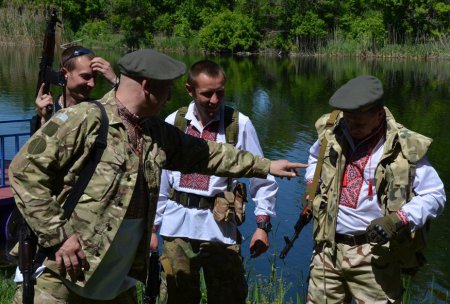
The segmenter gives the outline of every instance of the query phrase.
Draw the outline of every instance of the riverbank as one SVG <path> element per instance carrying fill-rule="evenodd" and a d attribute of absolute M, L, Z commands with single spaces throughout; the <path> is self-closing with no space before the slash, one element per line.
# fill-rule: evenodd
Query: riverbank
<path fill-rule="evenodd" d="M 134 33 L 135 37 L 118 25 L 118 20 L 111 16 L 100 19 L 88 19 L 76 27 L 71 15 L 58 13 L 62 23 L 57 23 L 56 34 L 57 45 L 73 42 L 95 49 L 119 49 L 125 52 L 132 46 L 136 46 L 140 48 L 149 47 L 168 52 L 172 52 L 187 54 L 231 54 L 239 56 L 258 56 L 319 57 L 397 58 L 402 59 L 427 60 L 450 60 L 450 35 L 445 32 L 434 37 L 430 35 L 393 41 L 401 43 L 390 43 L 387 33 L 374 37 L 373 28 L 354 36 L 342 30 L 331 29 L 323 32 L 321 37 L 302 39 L 297 36 L 289 38 L 281 38 L 289 35 L 285 32 L 255 30 L 258 38 L 249 49 L 240 47 L 232 48 L 224 47 L 218 49 L 205 44 L 205 40 L 210 40 L 222 36 L 223 32 L 212 33 L 206 39 L 202 28 L 195 30 L 191 28 L 178 29 L 178 25 L 174 25 L 174 30 L 170 32 L 158 31 L 158 25 L 151 26 L 152 32 Z M 19 5 L 13 1 L 0 5 L 0 46 L 28 47 L 32 46 L 41 47 L 46 27 L 46 6 L 42 4 L 35 4 Z M 245 37 L 237 37 L 233 36 L 228 43 L 221 42 L 222 46 L 234 43 L 236 39 L 245 41 Z M 141 41 L 141 35 L 148 37 Z M 134 40 L 139 41 L 134 44 Z"/>

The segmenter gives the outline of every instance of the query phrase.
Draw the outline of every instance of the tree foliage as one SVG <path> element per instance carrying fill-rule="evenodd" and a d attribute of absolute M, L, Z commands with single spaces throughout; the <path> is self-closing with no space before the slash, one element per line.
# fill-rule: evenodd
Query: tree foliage
<path fill-rule="evenodd" d="M 346 1 L 324 0 L 315 1 L 305 0 L 161 0 L 157 1 L 137 0 L 66 0 L 62 1 L 46 0 L 14 0 L 0 2 L 0 8 L 12 3 L 16 5 L 18 10 L 26 6 L 31 7 L 56 6 L 60 11 L 65 27 L 76 33 L 76 37 L 87 35 L 96 35 L 97 31 L 104 36 L 106 31 L 123 37 L 123 44 L 130 48 L 151 46 L 155 35 L 187 40 L 200 38 L 202 47 L 209 51 L 253 51 L 256 47 L 271 48 L 287 51 L 293 50 L 314 51 L 317 47 L 332 42 L 336 37 L 356 42 L 366 47 L 370 51 L 374 51 L 388 44 L 413 44 L 437 41 L 448 43 L 450 34 L 450 4 L 448 0 L 350 0 Z"/>
<path fill-rule="evenodd" d="M 200 45 L 207 50 L 221 52 L 238 52 L 252 50 L 256 49 L 259 35 L 254 26 L 251 19 L 247 16 L 239 13 L 234 13 L 230 11 L 225 11 L 213 17 L 212 16 L 210 23 L 205 26 L 199 31 L 200 41 Z"/>

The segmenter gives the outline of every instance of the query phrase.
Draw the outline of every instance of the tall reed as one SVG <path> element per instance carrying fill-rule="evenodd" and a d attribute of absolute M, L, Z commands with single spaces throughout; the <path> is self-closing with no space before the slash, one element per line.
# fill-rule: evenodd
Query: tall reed
<path fill-rule="evenodd" d="M 42 6 L 33 6 L 27 5 L 25 6 L 5 1 L 1 7 L 0 5 L 0 45 L 35 45 L 41 43 L 46 23 L 45 8 Z"/>

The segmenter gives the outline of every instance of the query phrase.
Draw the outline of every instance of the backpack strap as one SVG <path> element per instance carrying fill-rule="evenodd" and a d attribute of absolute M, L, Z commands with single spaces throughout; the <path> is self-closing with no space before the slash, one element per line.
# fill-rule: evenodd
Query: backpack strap
<path fill-rule="evenodd" d="M 314 200 L 316 194 L 322 167 L 324 159 L 325 150 L 328 142 L 324 135 L 321 141 L 321 145 L 319 155 L 316 166 L 312 183 L 307 186 L 308 201 L 312 203 Z M 338 117 L 341 111 L 339 110 L 334 110 L 330 115 L 326 123 L 326 129 L 331 128 L 335 124 Z"/>
<path fill-rule="evenodd" d="M 80 173 L 77 181 L 71 191 L 64 205 L 64 218 L 69 219 L 75 207 L 88 184 L 98 164 L 107 145 L 107 137 L 109 122 L 109 120 L 103 105 L 99 102 L 95 100 L 90 102 L 94 103 L 98 107 L 101 112 L 101 125 L 99 131 L 92 148 L 89 153 L 87 163 L 82 169 Z"/>
<path fill-rule="evenodd" d="M 175 126 L 183 132 L 187 131 L 186 130 L 187 124 L 188 124 L 186 119 L 185 118 L 188 108 L 187 106 L 186 106 L 179 109 L 178 110 L 175 117 L 174 126 Z"/>
<path fill-rule="evenodd" d="M 226 140 L 227 143 L 232 145 L 234 146 L 237 144 L 239 131 L 239 112 L 231 107 L 225 105 L 224 121 Z"/>
<path fill-rule="evenodd" d="M 231 107 L 225 105 L 224 122 L 226 142 L 234 146 L 237 144 L 239 131 L 239 112 Z M 188 120 L 185 117 L 188 110 L 187 106 L 179 108 L 175 116 L 174 126 L 175 126 L 184 133 L 188 124 Z"/>

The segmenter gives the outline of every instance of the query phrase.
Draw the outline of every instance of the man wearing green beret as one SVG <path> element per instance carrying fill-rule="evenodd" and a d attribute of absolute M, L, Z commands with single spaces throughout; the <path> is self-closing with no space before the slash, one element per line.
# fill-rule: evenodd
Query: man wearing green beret
<path fill-rule="evenodd" d="M 100 112 L 97 106 L 87 102 L 61 110 L 31 137 L 12 161 L 9 172 L 11 184 L 18 208 L 37 237 L 38 245 L 54 253 L 55 259 L 46 259 L 40 269 L 36 272 L 35 303 L 91 303 L 96 300 L 105 303 L 137 303 L 134 285 L 136 279 L 144 282 L 147 276 L 147 266 L 151 232 L 158 196 L 162 169 L 177 170 L 186 173 L 197 172 L 205 174 L 234 177 L 241 176 L 265 178 L 269 173 L 275 176 L 292 177 L 297 175 L 296 169 L 306 166 L 284 160 L 273 161 L 238 150 L 229 145 L 218 144 L 189 136 L 170 125 L 156 118 L 169 97 L 173 82 L 185 72 L 185 64 L 156 51 L 146 49 L 127 54 L 118 61 L 121 74 L 119 87 L 106 94 L 99 102 L 104 106 L 109 122 L 107 133 L 107 145 L 91 179 L 69 219 L 63 215 L 63 206 L 75 182 L 81 177 L 80 172 L 93 145 L 101 126 Z M 21 283 L 13 302 L 22 303 Z"/>
<path fill-rule="evenodd" d="M 307 303 L 340 303 L 354 301 L 358 303 L 402 303 L 402 273 L 414 271 L 425 262 L 420 250 L 424 248 L 424 232 L 427 222 L 441 213 L 446 200 L 443 183 L 425 156 L 432 140 L 424 136 L 409 130 L 397 123 L 388 108 L 384 107 L 382 82 L 374 76 L 360 76 L 349 81 L 335 92 L 328 103 L 336 110 L 320 118 L 316 123 L 319 138 L 311 148 L 306 175 L 307 183 L 312 184 L 315 171 L 320 172 L 320 182 L 312 205 L 314 221 L 313 235 L 315 244 L 311 261 Z"/>

